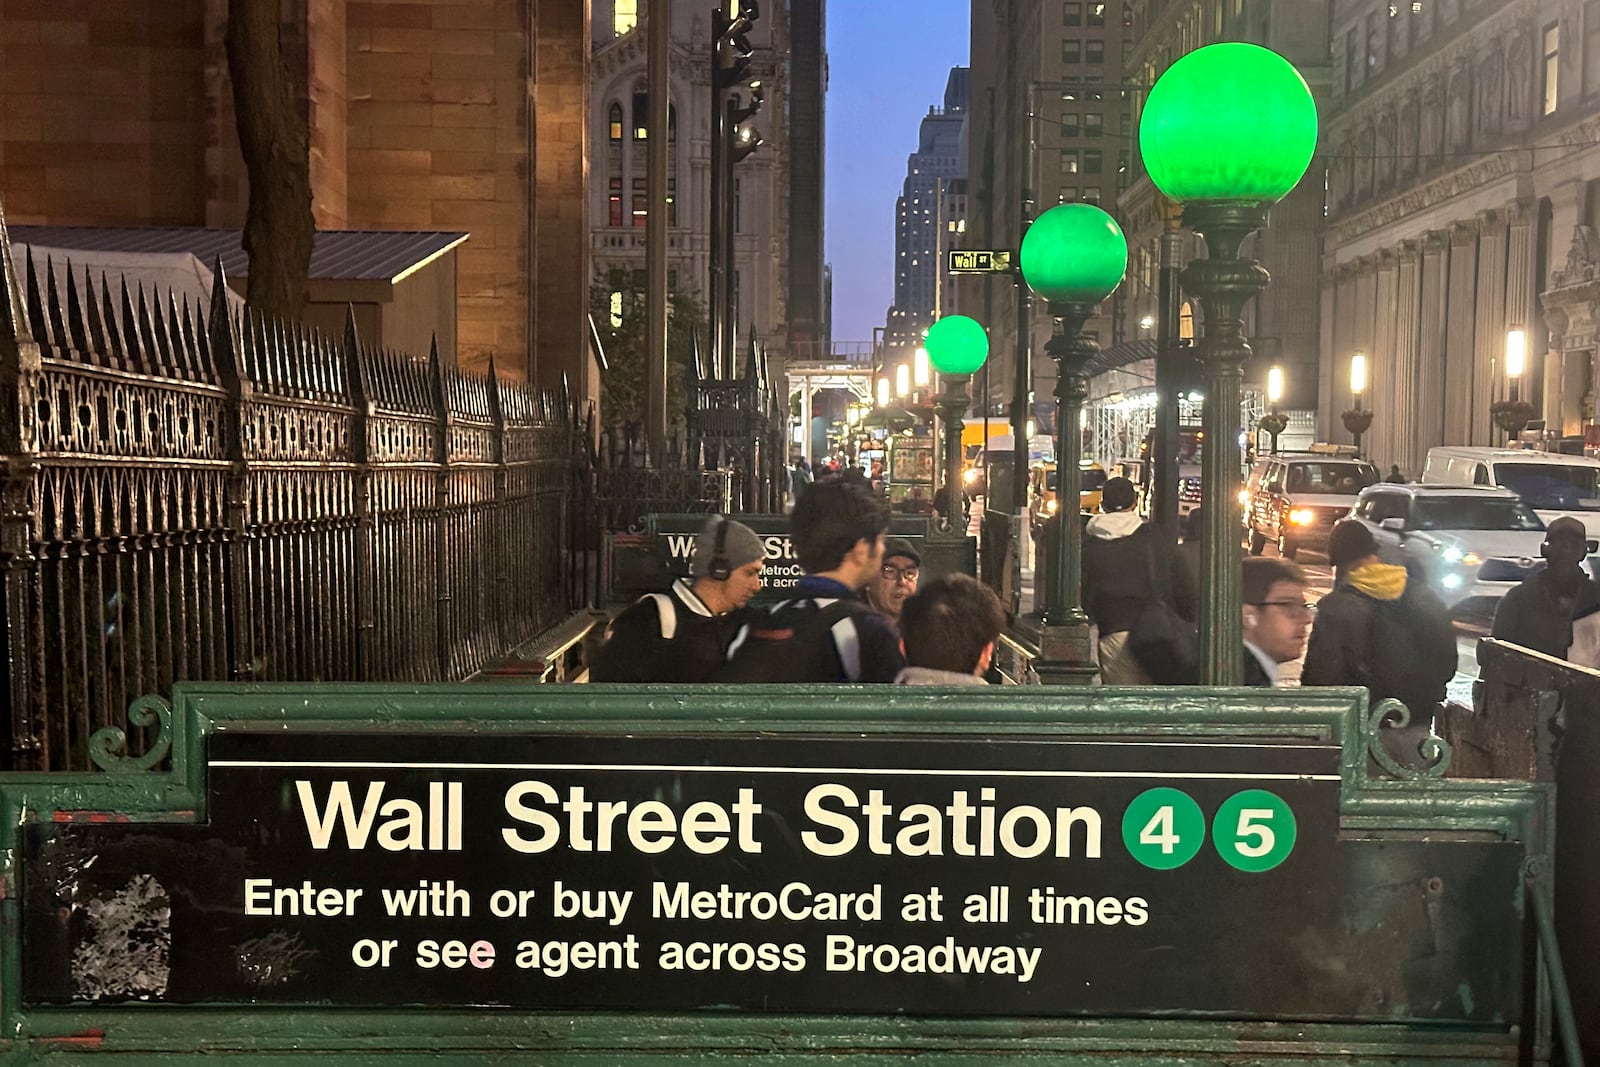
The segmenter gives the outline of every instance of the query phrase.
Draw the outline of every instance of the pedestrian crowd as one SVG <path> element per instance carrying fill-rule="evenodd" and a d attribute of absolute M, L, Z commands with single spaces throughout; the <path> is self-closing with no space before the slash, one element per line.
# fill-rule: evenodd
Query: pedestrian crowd
<path fill-rule="evenodd" d="M 971 577 L 954 573 L 923 581 L 921 552 L 912 539 L 890 536 L 890 508 L 864 475 L 848 470 L 801 483 L 790 519 L 790 540 L 803 574 L 789 597 L 767 606 L 751 603 L 763 585 L 764 540 L 747 526 L 724 516 L 710 517 L 694 543 L 689 575 L 627 607 L 610 622 L 605 641 L 591 659 L 590 679 L 597 682 L 835 682 L 977 685 L 995 676 L 992 660 L 1007 617 L 995 594 Z M 1313 605 L 1305 573 L 1287 560 L 1253 556 L 1241 560 L 1241 662 L 1247 686 L 1281 685 L 1282 665 L 1304 657 L 1300 684 L 1367 687 L 1374 700 L 1394 699 L 1407 708 L 1414 728 L 1425 728 L 1444 699 L 1458 660 L 1454 630 L 1443 602 L 1403 566 L 1382 562 L 1371 529 L 1356 520 L 1343 520 L 1331 530 L 1327 554 L 1335 572 L 1335 588 Z M 1110 478 L 1103 489 L 1102 512 L 1086 522 L 1083 552 L 1082 606 L 1097 629 L 1100 680 L 1113 685 L 1198 684 L 1197 587 L 1200 511 L 1190 513 L 1183 545 L 1167 547 L 1136 511 L 1137 492 L 1126 478 Z M 1582 568 L 1590 546 L 1582 523 L 1563 517 L 1550 523 L 1541 551 L 1547 566 L 1504 596 L 1493 624 L 1493 636 L 1600 669 L 1600 586 Z"/>
<path fill-rule="evenodd" d="M 589 667 L 594 682 L 848 682 L 918 684 L 982 684 L 1007 617 L 994 593 L 971 577 L 956 574 L 921 582 L 922 555 L 909 539 L 889 536 L 891 513 L 881 494 L 859 472 L 845 471 L 802 482 L 789 518 L 791 547 L 804 573 L 789 597 L 767 607 L 750 603 L 761 587 L 765 555 L 760 537 L 745 525 L 724 516 L 710 517 L 695 540 L 689 578 L 676 580 L 666 592 L 648 594 L 616 615 Z"/>

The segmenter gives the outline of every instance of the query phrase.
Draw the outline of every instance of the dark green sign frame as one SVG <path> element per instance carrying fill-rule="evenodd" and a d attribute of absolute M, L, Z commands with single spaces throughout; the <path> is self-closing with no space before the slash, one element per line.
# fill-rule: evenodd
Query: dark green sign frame
<path fill-rule="evenodd" d="M 1433 767 L 1414 771 L 1396 766 L 1376 740 L 1380 722 L 1357 690 L 1114 690 L 936 690 L 907 687 L 797 687 L 552 687 L 488 684 L 468 686 L 181 686 L 172 704 L 146 697 L 130 713 L 152 742 L 140 756 L 123 756 L 121 738 L 103 730 L 90 747 L 104 774 L 14 775 L 0 781 L 6 872 L 0 943 L 0 1062 L 173 1062 L 188 1056 L 236 1054 L 267 1062 L 400 1063 L 537 1063 L 636 1064 L 776 1055 L 796 1063 L 827 1064 L 847 1055 L 864 1063 L 978 1063 L 1000 1056 L 1019 1062 L 1121 1064 L 1203 1063 L 1331 1065 L 1405 1058 L 1459 1065 L 1548 1060 L 1552 1019 L 1569 1011 L 1548 922 L 1553 791 L 1537 783 L 1446 780 L 1447 751 L 1432 751 Z M 1525 1019 L 1475 1026 L 1295 1020 L 1235 1022 L 1196 1018 L 1043 1018 L 543 1011 L 465 1009 L 273 1007 L 256 1004 L 193 1008 L 124 1003 L 39 1007 L 23 1004 L 22 889 L 27 879 L 21 846 L 31 827 L 106 822 L 190 825 L 208 818 L 207 739 L 220 732 L 279 730 L 315 751 L 318 734 L 396 730 L 472 735 L 728 736 L 991 738 L 1229 740 L 1248 745 L 1299 740 L 1343 753 L 1337 787 L 1339 836 L 1389 842 L 1399 851 L 1418 841 L 1510 842 L 1519 851 L 1522 877 L 1514 908 L 1524 952 Z M 1369 776 L 1374 759 L 1398 777 Z"/>

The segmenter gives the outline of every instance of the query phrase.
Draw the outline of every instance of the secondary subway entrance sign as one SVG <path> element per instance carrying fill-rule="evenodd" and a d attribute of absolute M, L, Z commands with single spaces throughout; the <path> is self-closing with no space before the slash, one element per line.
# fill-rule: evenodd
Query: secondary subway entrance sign
<path fill-rule="evenodd" d="M 255 1003 L 942 1015 L 1172 1015 L 1496 1022 L 1519 1017 L 1518 848 L 1508 842 L 1358 839 L 1339 834 L 1340 750 L 1336 745 L 1090 737 L 721 733 L 289 732 L 238 725 L 208 738 L 209 817 L 203 825 L 39 826 L 27 837 L 25 1002 L 132 999 L 185 1004 Z"/>

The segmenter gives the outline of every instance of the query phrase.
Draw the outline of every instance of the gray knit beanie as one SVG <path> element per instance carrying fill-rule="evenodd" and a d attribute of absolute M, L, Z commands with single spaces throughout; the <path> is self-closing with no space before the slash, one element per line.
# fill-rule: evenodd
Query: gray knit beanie
<path fill-rule="evenodd" d="M 726 524 L 726 531 L 722 535 L 722 559 L 729 573 L 753 561 L 764 558 L 765 552 L 761 537 L 746 525 L 714 514 L 707 521 L 697 537 L 691 562 L 691 574 L 695 577 L 708 577 L 717 556 L 717 543 L 719 539 L 719 528 Z"/>

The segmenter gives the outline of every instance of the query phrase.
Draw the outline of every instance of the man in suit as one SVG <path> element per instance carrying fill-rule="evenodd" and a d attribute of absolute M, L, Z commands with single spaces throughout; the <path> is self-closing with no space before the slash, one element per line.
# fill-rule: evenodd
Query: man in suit
<path fill-rule="evenodd" d="M 1245 685 L 1267 687 L 1279 685 L 1280 664 L 1298 659 L 1305 650 L 1313 611 L 1305 600 L 1307 579 L 1299 567 L 1283 559 L 1256 556 L 1243 559 L 1241 594 L 1243 618 Z"/>

